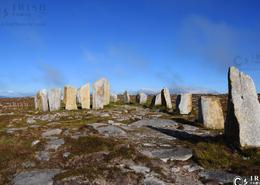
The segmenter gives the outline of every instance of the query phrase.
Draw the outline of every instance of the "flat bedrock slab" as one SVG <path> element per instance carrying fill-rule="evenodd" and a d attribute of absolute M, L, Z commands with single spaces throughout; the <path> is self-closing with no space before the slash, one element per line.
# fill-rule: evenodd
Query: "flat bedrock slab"
<path fill-rule="evenodd" d="M 62 130 L 57 128 L 58 129 L 49 129 L 46 131 L 42 133 L 42 137 L 47 137 L 55 135 L 57 135 L 61 134 Z"/>
<path fill-rule="evenodd" d="M 200 176 L 206 179 L 207 180 L 212 180 L 216 181 L 221 184 L 224 184 L 233 182 L 233 179 L 237 176 L 236 174 L 232 174 L 224 171 L 218 170 L 211 170 L 207 171 L 204 171 L 199 173 L 199 177 Z"/>
<path fill-rule="evenodd" d="M 106 126 L 96 127 L 96 130 L 101 134 L 109 136 L 115 136 L 113 137 L 119 136 L 123 137 L 128 135 L 127 134 L 125 131 L 118 127 L 113 125 L 108 125 Z"/>
<path fill-rule="evenodd" d="M 178 127 L 178 123 L 172 120 L 164 119 L 142 119 L 144 120 L 140 120 L 131 124 L 130 125 L 130 126 L 139 127 L 147 126 L 158 127 Z"/>
<path fill-rule="evenodd" d="M 18 174 L 16 174 L 12 182 L 13 185 L 52 185 L 53 183 L 53 178 L 56 174 L 60 173 L 61 170 L 57 169 L 45 169 L 43 170 L 36 170 L 24 172 L 22 172 Z"/>
<path fill-rule="evenodd" d="M 187 148 L 175 147 L 176 148 L 168 149 L 163 149 L 145 150 L 140 151 L 145 155 L 149 157 L 155 158 L 159 158 L 165 162 L 167 162 L 169 160 L 185 161 L 191 158 L 193 154 L 192 155 L 192 150 Z"/>

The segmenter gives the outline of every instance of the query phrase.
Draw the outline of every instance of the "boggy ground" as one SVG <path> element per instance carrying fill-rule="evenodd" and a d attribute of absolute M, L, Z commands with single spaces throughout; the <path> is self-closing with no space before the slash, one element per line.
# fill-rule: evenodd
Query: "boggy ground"
<path fill-rule="evenodd" d="M 231 183 L 235 175 L 246 176 L 260 174 L 260 154 L 259 150 L 238 151 L 227 146 L 224 142 L 221 130 L 214 131 L 205 129 L 196 119 L 195 114 L 181 116 L 174 112 L 168 112 L 162 107 L 151 108 L 135 104 L 124 105 L 120 104 L 111 104 L 103 110 L 92 110 L 62 111 L 42 113 L 29 108 L 7 109 L 1 109 L 0 116 L 0 184 L 45 184 L 52 183 L 57 185 L 70 184 L 145 184 L 149 185 L 166 184 L 204 184 Z"/>

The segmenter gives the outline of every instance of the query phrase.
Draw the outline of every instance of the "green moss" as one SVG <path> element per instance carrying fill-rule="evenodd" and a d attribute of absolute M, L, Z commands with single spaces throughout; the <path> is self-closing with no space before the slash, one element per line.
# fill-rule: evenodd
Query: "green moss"
<path fill-rule="evenodd" d="M 117 142 L 109 138 L 105 138 L 96 136 L 86 136 L 84 137 L 80 137 L 80 138 L 76 140 L 68 138 L 66 138 L 66 142 L 69 147 L 70 145 L 70 151 L 73 152 L 71 153 L 76 155 L 83 154 L 96 152 L 103 151 L 111 151 L 113 148 L 117 143 Z"/>
<path fill-rule="evenodd" d="M 229 170 L 240 175 L 260 174 L 260 150 L 258 149 L 250 149 L 239 152 L 237 152 L 233 151 L 229 148 L 223 143 L 215 143 L 199 142 L 193 146 L 194 156 L 194 160 L 200 164 L 202 166 L 207 169 L 216 169 Z M 248 159 L 244 159 L 247 158 L 248 156 Z"/>

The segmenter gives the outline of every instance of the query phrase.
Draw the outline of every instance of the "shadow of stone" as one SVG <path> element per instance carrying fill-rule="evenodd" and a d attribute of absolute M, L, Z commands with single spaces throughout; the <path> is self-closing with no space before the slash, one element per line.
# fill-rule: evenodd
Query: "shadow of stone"
<path fill-rule="evenodd" d="M 215 136 L 201 136 L 185 132 L 186 131 L 172 130 L 163 128 L 159 128 L 150 126 L 147 126 L 147 127 L 160 132 L 169 136 L 176 138 L 180 140 L 187 141 L 193 144 L 195 144 L 200 142 L 217 143 L 224 143 L 224 139 L 223 134 L 222 134 Z"/>

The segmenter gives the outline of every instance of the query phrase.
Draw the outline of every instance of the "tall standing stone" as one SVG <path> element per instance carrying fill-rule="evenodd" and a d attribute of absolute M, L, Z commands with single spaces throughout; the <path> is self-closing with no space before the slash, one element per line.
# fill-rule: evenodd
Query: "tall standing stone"
<path fill-rule="evenodd" d="M 82 109 L 90 109 L 90 84 L 88 83 L 84 85 L 78 89 L 78 97 L 79 105 L 80 103 Z"/>
<path fill-rule="evenodd" d="M 76 95 L 77 97 L 77 89 L 73 87 L 69 86 L 65 86 L 64 89 L 64 97 L 65 109 L 68 110 L 77 110 Z"/>
<path fill-rule="evenodd" d="M 223 129 L 224 127 L 224 118 L 223 111 L 221 106 L 220 101 L 218 97 L 208 96 L 202 96 L 200 100 L 199 116 L 203 124 L 206 128 L 215 129 Z"/>
<path fill-rule="evenodd" d="M 93 86 L 92 103 L 92 108 L 95 109 L 103 109 L 103 108 L 105 104 L 104 105 L 105 97 L 105 84 L 104 86 L 105 82 L 104 79 L 101 79 L 99 80 L 95 82 L 94 82 Z"/>
<path fill-rule="evenodd" d="M 177 103 L 177 108 L 180 114 L 190 114 L 192 110 L 192 94 L 186 93 L 184 94 L 178 95 L 176 103 Z"/>
<path fill-rule="evenodd" d="M 123 95 L 124 104 L 125 103 L 130 103 L 131 99 L 130 101 L 130 96 L 128 92 L 126 90 Z"/>
<path fill-rule="evenodd" d="M 162 88 L 161 94 L 162 98 L 161 96 L 162 104 L 163 105 L 169 109 L 172 109 L 172 104 L 169 90 L 167 89 L 169 88 L 164 88 L 163 90 Z"/>
<path fill-rule="evenodd" d="M 60 110 L 61 106 L 61 89 L 57 88 L 56 89 L 52 89 L 48 91 L 48 97 L 49 107 L 50 111 L 55 111 Z"/>
<path fill-rule="evenodd" d="M 228 87 L 229 91 L 228 98 L 228 108 L 227 117 L 225 123 L 225 137 L 228 142 L 238 147 L 260 147 L 260 106 L 254 83 L 250 76 L 245 74 L 234 67 L 230 67 L 228 75 Z"/>
<path fill-rule="evenodd" d="M 152 100 L 151 106 L 157 106 L 162 105 L 161 97 L 161 93 L 160 93 L 156 95 L 155 95 Z"/>
<path fill-rule="evenodd" d="M 104 84 L 104 88 L 105 92 L 104 97 L 104 105 L 108 105 L 110 102 L 110 85 L 108 80 L 104 78 L 103 77 Z"/>
<path fill-rule="evenodd" d="M 112 103 L 116 103 L 118 100 L 117 94 L 111 94 L 110 96 L 110 100 Z"/>
<path fill-rule="evenodd" d="M 141 92 L 136 96 L 136 99 L 137 103 L 141 104 L 145 104 L 147 101 L 147 95 L 145 93 Z"/>
<path fill-rule="evenodd" d="M 47 110 L 48 112 L 48 105 L 47 90 L 45 89 L 38 91 L 36 95 L 35 102 L 35 106 L 37 110 L 46 112 Z"/>

